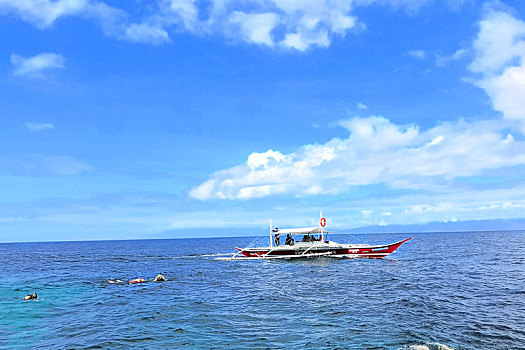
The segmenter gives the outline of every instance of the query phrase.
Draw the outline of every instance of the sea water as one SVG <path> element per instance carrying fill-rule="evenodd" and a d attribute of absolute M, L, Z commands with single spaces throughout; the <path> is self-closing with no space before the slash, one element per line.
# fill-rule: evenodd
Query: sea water
<path fill-rule="evenodd" d="M 254 238 L 184 239 L 0 244 L 0 349 L 23 348 L 186 348 L 209 349 L 251 348 L 258 349 L 409 349 L 413 350 L 486 349 L 525 349 L 525 232 L 472 232 L 467 233 L 379 234 L 329 237 L 336 241 L 362 243 L 389 243 L 413 236 L 413 240 L 404 244 L 393 254 L 382 260 L 321 258 L 301 260 L 241 261 L 216 261 L 217 256 L 228 256 L 234 246 L 246 246 Z M 110 284 L 109 279 L 129 280 L 142 277 L 149 282 L 141 284 Z M 161 283 L 150 282 L 158 273 L 163 273 L 168 281 Z M 24 295 L 38 292 L 38 300 L 22 301 Z"/>

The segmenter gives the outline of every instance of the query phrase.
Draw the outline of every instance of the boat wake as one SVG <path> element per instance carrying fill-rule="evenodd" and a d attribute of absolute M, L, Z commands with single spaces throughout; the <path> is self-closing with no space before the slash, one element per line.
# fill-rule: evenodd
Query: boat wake
<path fill-rule="evenodd" d="M 221 253 L 207 254 L 199 255 L 202 257 L 210 257 L 227 256 L 231 256 L 235 253 L 231 253 L 232 252 L 228 253 Z"/>

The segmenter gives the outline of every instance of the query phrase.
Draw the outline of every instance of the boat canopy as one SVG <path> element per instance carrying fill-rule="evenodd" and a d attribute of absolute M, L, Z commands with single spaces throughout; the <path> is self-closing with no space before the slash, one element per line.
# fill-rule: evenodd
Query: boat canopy
<path fill-rule="evenodd" d="M 283 229 L 279 229 L 273 232 L 275 234 L 290 234 L 294 235 L 309 234 L 315 234 L 323 232 L 326 233 L 328 232 L 320 227 L 309 227 L 307 228 L 303 228 Z"/>

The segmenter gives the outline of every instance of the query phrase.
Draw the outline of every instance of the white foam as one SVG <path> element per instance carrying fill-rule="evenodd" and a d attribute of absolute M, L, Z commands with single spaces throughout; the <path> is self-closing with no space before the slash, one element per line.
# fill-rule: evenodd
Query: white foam
<path fill-rule="evenodd" d="M 454 348 L 448 346 L 443 344 L 437 343 L 427 343 L 427 345 L 413 345 L 409 346 L 409 350 L 454 350 Z"/>
<path fill-rule="evenodd" d="M 205 254 L 200 256 L 205 257 L 222 256 L 226 256 L 233 255 L 233 253 L 216 253 L 214 254 Z"/>

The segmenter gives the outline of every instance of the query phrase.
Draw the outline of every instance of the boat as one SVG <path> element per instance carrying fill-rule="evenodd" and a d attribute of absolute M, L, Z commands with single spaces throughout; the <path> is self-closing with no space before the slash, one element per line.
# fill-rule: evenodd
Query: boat
<path fill-rule="evenodd" d="M 362 244 L 353 244 L 339 243 L 328 240 L 327 233 L 334 233 L 324 230 L 327 222 L 321 213 L 320 226 L 313 227 L 285 229 L 273 228 L 270 221 L 270 234 L 268 246 L 239 248 L 235 247 L 237 252 L 230 257 L 222 257 L 217 260 L 239 260 L 262 259 L 287 259 L 310 258 L 324 257 L 337 258 L 383 258 L 393 253 L 404 243 L 412 239 L 412 237 L 392 243 L 376 245 Z"/>

